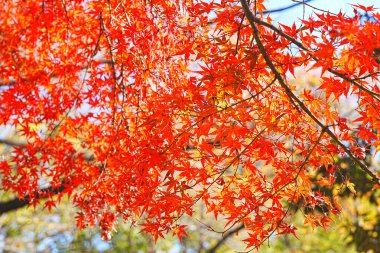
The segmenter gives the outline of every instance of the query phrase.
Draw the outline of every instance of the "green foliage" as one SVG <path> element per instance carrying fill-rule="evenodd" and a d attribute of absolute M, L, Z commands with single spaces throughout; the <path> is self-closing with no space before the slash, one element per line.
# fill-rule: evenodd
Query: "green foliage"
<path fill-rule="evenodd" d="M 348 245 L 347 242 L 346 231 L 340 219 L 336 219 L 332 225 L 326 230 L 320 227 L 317 227 L 313 229 L 308 225 L 303 225 L 304 218 L 302 213 L 298 212 L 293 221 L 295 226 L 298 227 L 297 232 L 298 239 L 292 236 L 288 235 L 272 238 L 270 241 L 270 245 L 265 245 L 257 252 L 264 253 L 274 253 L 278 252 L 289 253 L 338 253 L 342 252 L 349 253 L 355 253 L 356 251 L 352 245 Z"/>

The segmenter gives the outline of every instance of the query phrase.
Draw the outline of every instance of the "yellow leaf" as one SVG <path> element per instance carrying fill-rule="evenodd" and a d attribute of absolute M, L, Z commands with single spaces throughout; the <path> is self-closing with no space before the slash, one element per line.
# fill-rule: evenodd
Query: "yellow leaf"
<path fill-rule="evenodd" d="M 356 194 L 355 185 L 351 182 L 347 181 L 346 184 L 347 188 L 353 193 Z"/>

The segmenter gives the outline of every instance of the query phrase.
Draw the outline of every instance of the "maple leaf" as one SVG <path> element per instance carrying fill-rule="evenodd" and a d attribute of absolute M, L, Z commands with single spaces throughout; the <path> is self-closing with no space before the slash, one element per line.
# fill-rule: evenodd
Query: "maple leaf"
<path fill-rule="evenodd" d="M 45 207 L 46 207 L 50 212 L 52 208 L 56 207 L 56 202 L 53 200 L 47 200 L 49 201 L 45 201 L 44 206 Z"/>
<path fill-rule="evenodd" d="M 326 12 L 316 13 L 298 23 L 287 25 L 276 23 L 267 16 L 266 0 L 250 1 L 157 1 L 147 4 L 143 1 L 128 2 L 124 0 L 84 1 L 26 1 L 21 9 L 18 1 L 0 0 L 0 121 L 1 127 L 14 128 L 22 142 L 2 141 L 1 145 L 9 146 L 5 160 L 0 162 L 2 190 L 17 193 L 19 206 L 37 206 L 42 199 L 47 199 L 44 205 L 49 210 L 56 207 L 66 193 L 79 211 L 76 219 L 78 227 L 99 225 L 104 238 L 109 239 L 119 220 L 140 224 L 143 232 L 152 234 L 155 240 L 171 232 L 180 240 L 187 235 L 182 217 L 193 214 L 197 205 L 204 204 L 217 220 L 224 221 L 226 231 L 243 221 L 248 232 L 247 248 L 257 248 L 274 233 L 295 235 L 296 228 L 284 221 L 287 205 L 296 204 L 309 209 L 325 206 L 332 210 L 330 201 L 314 185 L 328 187 L 333 185 L 335 172 L 343 168 L 334 165 L 339 157 L 348 157 L 375 183 L 380 183 L 378 175 L 368 168 L 365 159 L 368 151 L 379 150 L 380 73 L 377 68 L 380 22 L 362 22 L 358 9 L 378 15 L 374 6 L 353 5 L 354 15 Z M 331 220 L 328 215 L 306 214 L 305 223 L 326 228 Z M 313 86 L 299 76 L 302 69 L 305 76 L 314 75 Z M 314 181 L 313 173 L 324 167 L 326 174 Z M 348 190 L 355 192 L 353 184 L 347 181 Z M 41 188 L 41 182 L 48 184 L 47 188 Z"/>

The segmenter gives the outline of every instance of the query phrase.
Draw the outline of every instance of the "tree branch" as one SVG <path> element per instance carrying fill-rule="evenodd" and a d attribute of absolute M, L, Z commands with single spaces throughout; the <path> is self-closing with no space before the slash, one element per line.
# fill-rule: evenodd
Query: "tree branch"
<path fill-rule="evenodd" d="M 4 144 L 10 146 L 22 146 L 25 144 L 17 142 L 10 140 L 4 139 L 0 139 L 0 144 Z"/>
<path fill-rule="evenodd" d="M 27 195 L 22 199 L 16 198 L 6 201 L 0 202 L 0 215 L 2 215 L 5 213 L 16 210 L 23 207 L 27 206 L 30 202 L 30 197 L 31 196 Z M 42 199 L 47 198 L 50 194 L 54 194 L 54 195 L 62 192 L 67 188 L 62 184 L 59 188 L 55 187 L 49 186 L 51 187 L 44 188 L 36 192 L 34 198 L 38 199 Z"/>
<path fill-rule="evenodd" d="M 284 32 L 275 26 L 262 20 L 258 18 L 254 15 L 253 14 L 249 8 L 245 0 L 244 2 L 246 7 L 244 7 L 243 2 L 244 1 L 241 1 L 243 8 L 245 14 L 246 14 L 247 18 L 249 21 L 251 26 L 256 23 L 260 25 L 262 25 L 272 30 L 294 44 L 299 48 L 303 50 L 309 54 L 311 56 L 313 60 L 318 61 L 319 61 L 319 59 L 313 55 L 312 51 L 309 49 L 299 41 Z M 346 81 L 351 83 L 360 89 L 364 91 L 370 95 L 376 100 L 380 102 L 380 94 L 372 91 L 362 85 L 356 81 L 358 78 L 354 79 L 350 78 L 344 74 L 328 67 L 327 71 L 341 78 Z M 250 14 L 248 17 L 247 10 Z"/>
<path fill-rule="evenodd" d="M 258 19 L 254 16 L 249 7 L 246 0 L 240 0 L 241 3 L 246 16 L 252 28 L 253 34 L 256 42 L 260 51 L 263 56 L 266 63 L 271 70 L 281 86 L 285 91 L 289 99 L 296 101 L 300 107 L 315 123 L 323 129 L 325 129 L 325 132 L 343 149 L 346 154 L 348 154 L 353 161 L 360 166 L 360 168 L 370 176 L 375 183 L 380 184 L 380 180 L 365 164 L 352 154 L 352 152 L 340 141 L 336 135 L 315 116 L 312 113 L 306 106 L 292 91 L 287 85 L 283 77 L 274 65 L 266 51 L 266 50 L 260 39 L 259 35 L 259 31 L 255 24 Z"/>
<path fill-rule="evenodd" d="M 293 8 L 298 6 L 299 5 L 303 5 L 309 2 L 314 1 L 312 0 L 306 0 L 302 2 L 297 2 L 294 4 L 288 6 L 275 9 L 264 11 L 263 10 L 263 14 L 269 14 L 273 13 L 286 11 Z"/>
<path fill-rule="evenodd" d="M 0 202 L 0 215 L 1 215 L 10 211 L 13 211 L 26 206 L 29 205 L 31 197 L 27 195 L 21 199 L 19 198 L 14 198 L 10 200 L 6 201 Z M 60 193 L 64 191 L 66 188 L 65 184 L 67 184 L 67 181 L 62 181 L 61 186 L 57 187 L 52 186 L 38 190 L 33 194 L 33 198 L 36 199 L 44 199 L 48 197 L 50 196 L 48 195 L 55 195 Z M 11 146 L 16 146 L 21 147 L 27 145 L 24 143 L 15 142 L 13 141 L 4 139 L 0 139 L 0 144 L 3 144 Z M 90 162 L 94 161 L 94 157 L 95 156 L 91 155 L 89 156 L 85 156 L 86 161 Z"/>
<path fill-rule="evenodd" d="M 228 233 L 224 234 L 223 235 L 221 239 L 211 248 L 208 251 L 207 249 L 207 253 L 215 253 L 218 248 L 230 237 L 241 230 L 245 228 L 244 224 L 241 224 L 241 225 L 229 231 Z"/>

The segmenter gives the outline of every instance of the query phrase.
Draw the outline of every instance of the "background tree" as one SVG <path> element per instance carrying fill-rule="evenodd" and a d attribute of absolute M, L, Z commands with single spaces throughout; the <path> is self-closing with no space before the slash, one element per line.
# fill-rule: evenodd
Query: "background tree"
<path fill-rule="evenodd" d="M 76 220 L 79 227 L 98 225 L 104 238 L 110 238 L 112 231 L 119 219 L 137 225 L 156 239 L 170 231 L 181 240 L 185 234 L 186 216 L 193 216 L 199 204 L 223 224 L 224 234 L 243 226 L 247 233 L 246 243 L 248 248 L 257 248 L 273 235 L 294 234 L 296 229 L 288 220 L 293 205 L 320 212 L 304 213 L 305 222 L 325 227 L 331 220 L 327 213 L 339 213 L 334 200 L 323 194 L 315 185 L 332 185 L 340 169 L 336 164 L 338 159 L 350 158 L 375 184 L 379 183 L 377 171 L 363 161 L 367 150 L 375 154 L 379 145 L 379 92 L 377 52 L 379 47 L 379 15 L 374 8 L 355 5 L 353 18 L 342 13 L 334 14 L 316 9 L 316 15 L 302 20 L 302 24 L 289 26 L 272 23 L 270 16 L 264 16 L 265 1 L 191 1 L 171 2 L 162 0 L 128 3 L 122 1 L 33 1 L 21 4 L 17 1 L 2 1 L 0 35 L 1 125 L 15 128 L 23 143 L 15 146 L 0 164 L 3 190 L 13 192 L 22 200 L 3 202 L 3 208 L 11 204 L 36 206 L 40 198 L 47 198 L 44 204 L 49 210 L 67 194 L 79 209 Z M 291 85 L 290 78 L 301 67 L 320 72 L 320 86 L 310 88 Z M 347 118 L 346 111 L 338 110 L 331 102 L 354 101 L 354 112 Z M 322 169 L 326 171 L 317 182 L 312 181 L 315 174 Z M 374 18 L 363 21 L 361 11 Z M 350 190 L 353 185 L 348 179 L 345 183 Z"/>

